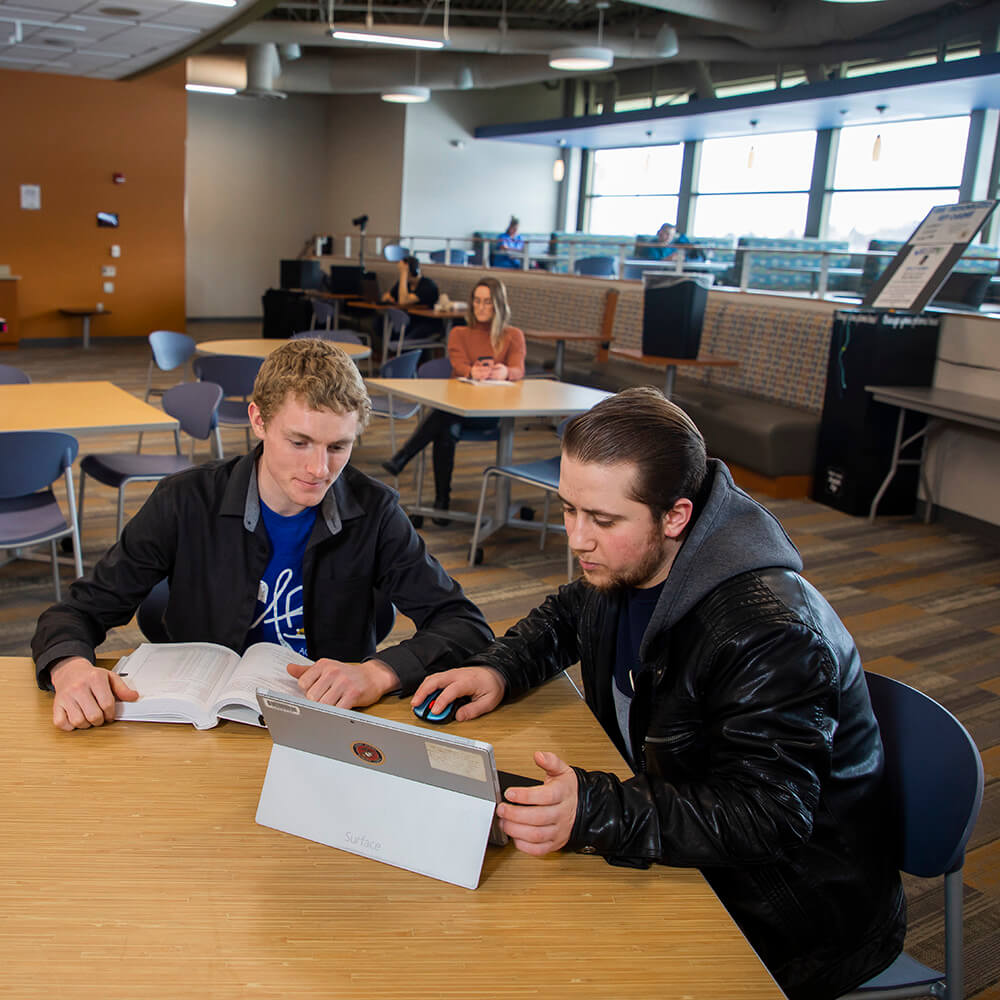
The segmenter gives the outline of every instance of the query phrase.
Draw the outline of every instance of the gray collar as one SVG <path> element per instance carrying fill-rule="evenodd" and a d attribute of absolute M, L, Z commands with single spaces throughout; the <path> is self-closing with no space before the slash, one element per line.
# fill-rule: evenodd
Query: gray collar
<path fill-rule="evenodd" d="M 256 530 L 261 515 L 259 491 L 257 473 L 257 463 L 253 461 L 250 472 L 243 517 L 245 529 L 252 533 Z M 320 504 L 320 514 L 330 535 L 336 535 L 341 531 L 342 522 L 335 493 L 335 488 L 340 477 L 325 494 Z"/>

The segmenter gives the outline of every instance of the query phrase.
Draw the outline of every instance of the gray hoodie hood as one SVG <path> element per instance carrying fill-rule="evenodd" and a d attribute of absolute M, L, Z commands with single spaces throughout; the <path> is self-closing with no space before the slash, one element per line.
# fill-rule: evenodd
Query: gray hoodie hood
<path fill-rule="evenodd" d="M 727 580 L 749 571 L 773 567 L 802 571 L 802 560 L 796 548 L 776 518 L 767 510 L 735 485 L 728 469 L 721 461 L 709 459 L 706 486 L 707 498 L 674 561 L 640 647 L 640 656 L 645 660 L 649 638 L 668 630 L 706 596 Z"/>

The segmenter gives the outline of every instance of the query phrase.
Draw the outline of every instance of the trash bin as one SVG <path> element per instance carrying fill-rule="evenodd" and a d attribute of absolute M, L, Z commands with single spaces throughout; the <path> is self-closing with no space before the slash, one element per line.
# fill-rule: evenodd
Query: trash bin
<path fill-rule="evenodd" d="M 669 275 L 645 273 L 643 277 L 644 287 L 643 302 L 642 353 L 659 357 L 696 358 L 698 353 L 711 276 L 675 274 Z"/>

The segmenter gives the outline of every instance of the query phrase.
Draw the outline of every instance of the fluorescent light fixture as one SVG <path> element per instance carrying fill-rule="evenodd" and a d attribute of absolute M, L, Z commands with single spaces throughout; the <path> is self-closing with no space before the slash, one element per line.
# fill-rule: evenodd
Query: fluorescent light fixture
<path fill-rule="evenodd" d="M 185 2 L 224 7 L 235 7 L 237 0 L 185 0 Z"/>
<path fill-rule="evenodd" d="M 883 0 L 826 0 L 826 2 L 836 3 L 853 4 L 872 3 L 879 2 L 883 2 Z"/>
<path fill-rule="evenodd" d="M 231 96 L 237 94 L 237 89 L 232 87 L 192 84 L 186 84 L 185 88 L 187 91 Z"/>
<path fill-rule="evenodd" d="M 423 103 L 429 101 L 431 93 L 430 88 L 421 86 L 409 85 L 395 87 L 381 94 L 381 99 L 386 102 L 407 104 L 412 103 Z"/>
<path fill-rule="evenodd" d="M 608 69 L 614 64 L 614 51 L 608 48 L 599 46 L 578 46 L 554 50 L 549 55 L 549 66 L 554 69 L 566 71 L 588 71 Z"/>
<path fill-rule="evenodd" d="M 401 46 L 425 49 L 440 49 L 444 47 L 444 41 L 438 40 L 424 39 L 400 36 L 348 31 L 344 31 L 337 29 L 330 32 L 331 37 L 340 40 L 362 42 L 376 44 Z"/>

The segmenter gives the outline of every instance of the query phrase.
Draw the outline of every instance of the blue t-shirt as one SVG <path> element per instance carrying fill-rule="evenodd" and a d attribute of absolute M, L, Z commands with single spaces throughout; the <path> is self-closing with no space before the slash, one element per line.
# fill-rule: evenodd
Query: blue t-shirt
<path fill-rule="evenodd" d="M 620 692 L 630 698 L 634 692 L 634 677 L 640 665 L 639 648 L 664 586 L 665 581 L 651 588 L 628 588 L 618 622 L 616 659 L 613 682 Z"/>
<path fill-rule="evenodd" d="M 262 518 L 272 545 L 272 554 L 259 585 L 255 616 L 247 637 L 247 645 L 257 642 L 276 643 L 304 655 L 307 654 L 303 609 L 303 587 L 302 566 L 304 553 L 317 516 L 317 507 L 309 507 L 297 514 L 288 517 L 277 514 L 261 501 L 260 506 Z"/>

